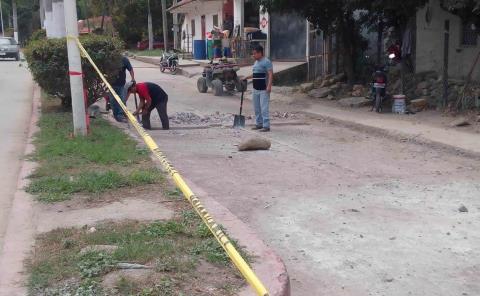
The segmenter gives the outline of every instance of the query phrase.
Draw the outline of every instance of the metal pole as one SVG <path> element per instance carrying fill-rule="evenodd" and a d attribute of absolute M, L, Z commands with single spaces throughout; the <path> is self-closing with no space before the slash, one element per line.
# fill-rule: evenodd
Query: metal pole
<path fill-rule="evenodd" d="M 18 44 L 19 41 L 18 30 L 18 26 L 17 9 L 16 0 L 12 0 L 12 4 L 13 18 L 14 36 L 14 38 Z"/>
<path fill-rule="evenodd" d="M 148 30 L 149 46 L 149 50 L 153 50 L 153 30 L 152 19 L 150 5 L 150 1 L 148 0 L 147 4 L 148 8 Z"/>
<path fill-rule="evenodd" d="M 4 37 L 5 36 L 4 27 L 3 15 L 2 6 L 2 0 L 0 0 L 0 18 L 2 33 L 2 37 Z"/>
<path fill-rule="evenodd" d="M 449 32 L 450 24 L 449 20 L 446 20 L 444 26 L 445 26 L 444 37 L 444 57 L 443 78 L 443 100 L 442 104 L 444 108 L 446 108 L 448 104 L 448 74 L 449 52 Z"/>
<path fill-rule="evenodd" d="M 166 1 L 167 0 L 163 0 L 161 1 L 162 9 L 162 19 L 163 27 L 162 32 L 163 30 L 164 44 L 164 51 L 167 52 L 168 46 L 168 35 L 167 20 Z"/>
<path fill-rule="evenodd" d="M 81 64 L 80 52 L 75 39 L 78 35 L 76 0 L 64 0 L 64 6 L 65 20 L 66 24 L 67 42 L 69 69 L 72 105 L 74 132 L 74 136 L 86 136 L 87 134 L 86 118 L 84 96 L 83 76 Z"/>

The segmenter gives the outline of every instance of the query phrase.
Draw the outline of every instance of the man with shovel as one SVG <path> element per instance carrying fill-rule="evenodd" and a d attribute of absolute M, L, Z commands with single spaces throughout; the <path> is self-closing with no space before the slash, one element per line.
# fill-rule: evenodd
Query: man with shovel
<path fill-rule="evenodd" d="M 269 106 L 270 96 L 273 80 L 273 66 L 270 60 L 264 56 L 264 48 L 260 45 L 256 45 L 253 49 L 253 58 L 256 60 L 253 67 L 253 74 L 244 79 L 253 79 L 253 101 L 256 119 L 256 125 L 252 130 L 258 130 L 261 132 L 270 132 Z"/>

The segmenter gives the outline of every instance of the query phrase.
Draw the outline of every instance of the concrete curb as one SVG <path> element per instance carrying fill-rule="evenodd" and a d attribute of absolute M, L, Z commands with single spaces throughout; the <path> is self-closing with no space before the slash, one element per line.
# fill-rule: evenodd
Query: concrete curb
<path fill-rule="evenodd" d="M 225 227 L 230 237 L 239 241 L 239 245 L 244 246 L 249 253 L 254 255 L 255 261 L 251 266 L 268 290 L 271 296 L 290 296 L 290 282 L 288 273 L 282 259 L 256 235 L 255 231 L 250 228 L 237 217 L 229 210 L 207 194 L 202 188 L 184 176 L 183 177 L 202 202 L 216 221 Z M 108 120 L 114 125 L 124 130 L 127 134 L 140 143 L 143 144 L 140 138 L 129 124 L 127 128 L 124 124 L 117 123 L 112 117 L 108 116 Z M 255 295 L 257 294 L 248 286 L 237 295 L 241 296 L 246 296 Z M 151 159 L 157 162 L 157 159 L 152 156 Z M 159 168 L 161 167 L 160 163 L 157 163 Z"/>
<path fill-rule="evenodd" d="M 15 193 L 11 211 L 9 217 L 9 221 L 5 235 L 4 244 L 0 261 L 2 268 L 0 280 L 0 295 L 19 296 L 27 295 L 27 291 L 25 284 L 27 275 L 24 272 L 24 262 L 32 248 L 34 243 L 35 231 L 35 220 L 36 215 L 34 207 L 35 202 L 31 195 L 27 194 L 24 189 L 29 183 L 28 177 L 36 167 L 36 163 L 24 159 L 22 163 L 19 175 L 17 181 L 17 189 Z M 41 93 L 39 86 L 34 84 L 31 117 L 24 154 L 26 156 L 34 152 L 35 147 L 32 142 L 34 135 L 39 130 L 37 123 L 39 118 L 41 101 L 40 99 Z"/>
<path fill-rule="evenodd" d="M 322 118 L 351 129 L 369 133 L 385 137 L 397 141 L 408 142 L 423 145 L 435 149 L 439 149 L 449 153 L 453 153 L 460 154 L 466 157 L 476 159 L 480 159 L 480 154 L 479 152 L 466 149 L 456 146 L 453 144 L 447 144 L 442 142 L 429 139 L 419 134 L 408 133 L 404 132 L 376 126 L 339 118 L 334 116 L 307 111 L 299 111 L 299 112 L 315 118 Z"/>

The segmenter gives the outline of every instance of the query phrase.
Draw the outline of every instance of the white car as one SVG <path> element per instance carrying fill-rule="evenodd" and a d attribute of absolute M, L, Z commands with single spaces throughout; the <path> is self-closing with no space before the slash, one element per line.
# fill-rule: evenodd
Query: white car
<path fill-rule="evenodd" d="M 6 37 L 0 37 L 0 59 L 7 58 L 14 58 L 18 61 L 20 58 L 20 51 L 19 46 L 15 40 L 14 38 Z"/>

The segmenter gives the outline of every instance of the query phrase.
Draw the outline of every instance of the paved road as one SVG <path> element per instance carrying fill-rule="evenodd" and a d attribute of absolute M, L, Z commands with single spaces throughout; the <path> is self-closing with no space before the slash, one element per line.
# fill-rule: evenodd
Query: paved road
<path fill-rule="evenodd" d="M 3 240 L 8 220 L 8 216 L 12 203 L 13 196 L 16 189 L 21 157 L 23 156 L 27 133 L 28 125 L 31 113 L 32 87 L 31 77 L 28 71 L 25 67 L 19 67 L 20 62 L 5 60 L 0 60 L 0 100 L 1 104 L 0 113 L 0 197 L 0 251 L 3 246 Z"/>
<path fill-rule="evenodd" d="M 334 296 L 338 295 L 351 296 L 384 295 L 394 296 L 417 295 L 480 295 L 480 251 L 477 247 L 480 243 L 480 210 L 479 161 L 451 152 L 411 143 L 407 139 L 395 140 L 360 130 L 355 130 L 321 119 L 306 119 L 308 125 L 273 125 L 272 133 L 266 135 L 274 142 L 270 152 L 238 153 L 235 144 L 255 133 L 216 127 L 201 129 L 188 129 L 173 123 L 170 131 L 155 130 L 150 133 L 175 166 L 188 178 L 246 222 L 285 260 L 291 278 L 293 296 Z M 155 68 L 137 68 L 136 74 L 137 81 L 145 80 L 159 83 L 169 94 L 169 113 L 184 111 L 201 114 L 232 113 L 237 111 L 239 100 L 235 97 L 216 97 L 196 92 L 194 81 L 159 73 Z M 302 110 L 306 107 L 293 104 L 285 106 L 273 106 L 272 110 Z M 152 126 L 160 126 L 157 115 L 153 115 Z M 246 114 L 251 114 L 250 101 L 246 102 Z M 459 212 L 460 205 L 468 207 L 468 213 Z"/>

